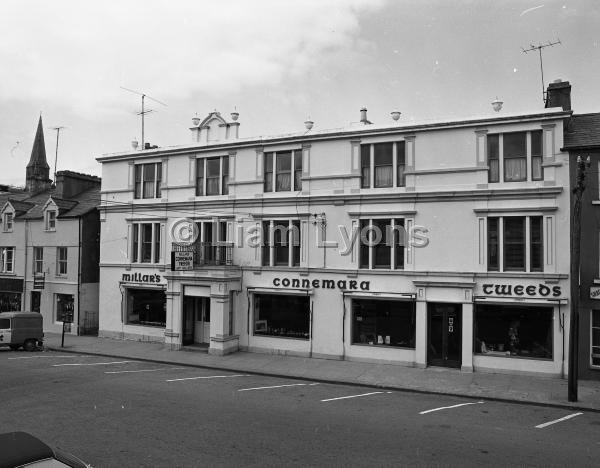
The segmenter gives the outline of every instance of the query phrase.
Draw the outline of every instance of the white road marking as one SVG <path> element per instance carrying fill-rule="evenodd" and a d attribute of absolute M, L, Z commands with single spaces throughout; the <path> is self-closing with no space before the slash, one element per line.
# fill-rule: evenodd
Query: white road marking
<path fill-rule="evenodd" d="M 130 373 L 149 372 L 153 372 L 163 370 L 165 370 L 184 369 L 184 367 L 172 367 L 168 368 L 162 368 L 148 369 L 134 370 L 112 371 L 106 371 L 103 373 L 108 374 L 113 374 Z"/>
<path fill-rule="evenodd" d="M 183 381 L 188 380 L 207 379 L 222 378 L 239 377 L 246 376 L 250 376 L 247 374 L 235 374 L 231 375 L 219 375 L 209 376 L 189 377 L 187 378 L 171 379 L 165 381 L 167 382 Z"/>
<path fill-rule="evenodd" d="M 483 404 L 485 402 L 481 401 L 477 401 L 479 402 L 472 402 L 459 404 L 443 407 L 436 408 L 428 410 L 423 411 L 419 413 L 421 415 L 442 410 L 455 408 L 463 406 L 479 404 Z"/>
<path fill-rule="evenodd" d="M 239 392 L 244 391 L 260 390 L 267 389 L 271 389 L 287 387 L 302 386 L 311 386 L 318 385 L 318 383 L 309 383 L 311 384 L 303 383 L 298 383 L 294 384 L 290 384 L 271 386 L 248 388 L 238 389 Z"/>
<path fill-rule="evenodd" d="M 362 394 L 345 396 L 321 400 L 321 402 L 326 402 L 339 400 L 355 398 L 367 396 L 384 393 L 385 392 L 378 391 L 377 392 L 373 392 Z"/>
<path fill-rule="evenodd" d="M 534 427 L 540 429 L 560 422 L 568 420 L 575 417 L 584 414 L 581 412 L 577 412 L 555 420 L 540 424 Z"/>
<path fill-rule="evenodd" d="M 92 357 L 94 356 L 66 355 L 60 355 L 56 356 L 50 355 L 42 355 L 40 356 L 29 356 L 11 357 L 7 358 L 10 360 L 23 359 L 47 358 L 79 358 Z"/>
<path fill-rule="evenodd" d="M 66 366 L 87 366 L 106 365 L 119 364 L 126 363 L 139 362 L 137 361 L 127 360 L 125 361 L 116 361 L 108 362 L 86 363 L 74 363 L 58 364 L 54 364 L 53 367 Z"/>

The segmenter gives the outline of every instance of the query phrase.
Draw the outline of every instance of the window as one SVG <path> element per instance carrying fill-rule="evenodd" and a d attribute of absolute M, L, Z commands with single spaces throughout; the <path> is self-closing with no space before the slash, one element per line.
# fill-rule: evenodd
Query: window
<path fill-rule="evenodd" d="M 404 219 L 362 219 L 359 224 L 360 230 L 359 241 L 359 267 L 367 269 L 404 269 L 404 248 L 405 242 Z"/>
<path fill-rule="evenodd" d="M 3 214 L 3 231 L 7 232 L 11 232 L 13 229 L 13 220 L 14 214 L 9 212 Z"/>
<path fill-rule="evenodd" d="M 14 273 L 14 247 L 0 247 L 0 273 Z"/>
<path fill-rule="evenodd" d="M 131 261 L 134 263 L 159 263 L 161 256 L 160 248 L 161 242 L 160 235 L 161 227 L 160 223 L 134 223 L 132 226 L 132 248 Z"/>
<path fill-rule="evenodd" d="M 229 179 L 229 156 L 223 156 L 219 157 L 201 158 L 196 160 L 196 196 L 208 196 L 225 195 L 229 193 L 228 189 Z"/>
<path fill-rule="evenodd" d="M 0 312 L 13 311 L 21 311 L 21 299 L 22 295 L 21 293 L 5 292 L 0 292 Z"/>
<path fill-rule="evenodd" d="M 39 274 L 43 273 L 43 247 L 33 247 L 33 270 L 34 274 Z"/>
<path fill-rule="evenodd" d="M 30 306 L 31 312 L 40 312 L 41 300 L 41 292 L 39 291 L 31 291 L 31 302 Z"/>
<path fill-rule="evenodd" d="M 475 352 L 483 355 L 553 359 L 553 309 L 549 307 L 534 307 L 506 305 L 478 304 L 475 311 Z"/>
<path fill-rule="evenodd" d="M 542 158 L 543 154 L 543 133 L 540 129 L 532 131 L 514 132 L 499 134 L 487 134 L 487 141 L 488 181 L 491 183 L 524 181 L 528 181 L 528 157 L 530 161 L 530 180 L 543 180 Z"/>
<path fill-rule="evenodd" d="M 600 366 L 600 310 L 592 310 L 591 313 L 591 365 L 596 366 Z"/>
<path fill-rule="evenodd" d="M 302 150 L 289 150 L 287 151 L 264 153 L 264 191 L 269 192 L 298 191 L 302 189 Z"/>
<path fill-rule="evenodd" d="M 56 322 L 70 322 L 73 320 L 74 306 L 74 296 L 66 294 L 56 294 Z"/>
<path fill-rule="evenodd" d="M 67 261 L 68 247 L 57 247 L 57 276 L 67 276 L 67 269 L 68 259 Z"/>
<path fill-rule="evenodd" d="M 308 296 L 276 295 L 265 295 L 262 294 L 254 296 L 254 335 L 302 339 L 309 340 L 310 315 L 310 300 Z"/>
<path fill-rule="evenodd" d="M 131 288 L 127 288 L 127 309 L 126 320 L 128 324 L 161 327 L 165 327 L 166 321 L 166 293 L 162 290 L 140 289 Z"/>
<path fill-rule="evenodd" d="M 262 241 L 262 266 L 300 266 L 301 233 L 300 228 L 300 222 L 296 220 L 278 220 L 274 221 L 263 221 Z"/>
<path fill-rule="evenodd" d="M 487 223 L 488 271 L 543 271 L 543 216 L 506 216 L 504 217 L 488 217 Z M 527 270 L 527 252 L 529 248 L 529 270 Z M 526 238 L 527 224 L 529 224 L 529 239 Z"/>
<path fill-rule="evenodd" d="M 352 344 L 411 348 L 415 348 L 415 337 L 416 315 L 415 303 L 406 301 L 352 299 Z"/>
<path fill-rule="evenodd" d="M 1 320 L 0 318 L 0 330 L 10 330 L 10 319 L 6 318 L 2 318 Z"/>
<path fill-rule="evenodd" d="M 45 229 L 48 231 L 55 231 L 56 229 L 56 220 L 57 212 L 54 210 L 50 210 L 46 211 L 46 218 Z"/>
<path fill-rule="evenodd" d="M 135 165 L 135 176 L 134 197 L 137 199 L 144 199 L 161 198 L 162 163 L 148 163 Z"/>
<path fill-rule="evenodd" d="M 405 141 L 398 142 L 390 142 L 361 145 L 361 188 L 385 188 L 394 186 L 394 176 L 396 179 L 395 186 L 405 186 Z M 371 182 L 371 173 L 373 170 L 373 179 Z"/>

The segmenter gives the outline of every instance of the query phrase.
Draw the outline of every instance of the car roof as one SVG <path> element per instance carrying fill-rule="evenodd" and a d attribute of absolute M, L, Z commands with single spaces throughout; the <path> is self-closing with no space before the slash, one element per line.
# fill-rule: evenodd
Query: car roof
<path fill-rule="evenodd" d="M 12 432 L 10 433 L 0 434 L 0 468 L 11 468 L 36 461 L 54 457 L 54 452 L 50 447 L 40 440 L 32 435 L 25 432 Z"/>

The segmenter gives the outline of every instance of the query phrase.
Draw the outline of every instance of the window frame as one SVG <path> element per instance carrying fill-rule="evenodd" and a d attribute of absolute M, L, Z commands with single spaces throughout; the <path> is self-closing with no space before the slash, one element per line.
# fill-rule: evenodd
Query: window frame
<path fill-rule="evenodd" d="M 44 272 L 44 248 L 41 246 L 33 246 L 33 254 L 32 256 L 33 264 L 32 266 L 34 275 L 43 274 Z"/>
<path fill-rule="evenodd" d="M 10 211 L 6 211 L 8 212 L 3 213 L 2 225 L 3 231 L 4 232 L 13 232 L 14 226 L 14 213 Z"/>
<path fill-rule="evenodd" d="M 302 149 L 290 149 L 286 150 L 263 152 L 263 193 L 297 192 L 302 190 L 303 159 L 303 153 Z M 277 170 L 278 156 L 282 156 L 290 154 L 290 170 Z M 290 184 L 290 188 L 282 189 L 278 187 L 278 176 L 284 174 L 289 174 Z"/>
<path fill-rule="evenodd" d="M 56 252 L 56 277 L 64 277 L 68 276 L 68 247 L 62 246 L 58 246 Z M 64 272 L 60 271 L 62 266 L 64 266 Z M 61 253 L 64 252 L 64 258 L 61 258 Z"/>
<path fill-rule="evenodd" d="M 195 191 L 195 197 L 210 196 L 220 196 L 229 194 L 229 175 L 230 171 L 229 162 L 229 155 L 223 156 L 209 156 L 196 158 Z M 217 175 L 208 176 L 208 162 L 214 162 L 215 160 L 219 160 L 219 170 Z M 218 188 L 218 193 L 208 193 L 208 180 L 217 180 Z"/>
<path fill-rule="evenodd" d="M 376 217 L 372 218 L 359 218 L 358 268 L 365 270 L 404 270 L 406 267 L 406 218 L 402 217 Z M 376 250 L 380 243 L 384 243 L 389 251 L 389 255 L 390 259 L 389 266 L 378 266 L 376 263 Z M 386 228 L 379 243 L 375 245 L 368 245 L 374 241 L 372 240 L 374 224 L 374 220 L 378 223 L 387 221 Z M 366 235 L 362 232 L 368 228 L 368 232 Z M 398 265 L 400 259 L 402 259 L 402 265 Z M 400 237 L 400 232 L 403 232 L 402 239 Z M 369 258 L 365 261 L 365 254 Z M 399 249 L 403 254 L 397 253 Z M 397 230 L 400 226 L 402 231 Z"/>
<path fill-rule="evenodd" d="M 57 210 L 53 209 L 48 209 L 45 213 L 45 231 L 51 232 L 55 232 L 56 230 L 57 219 L 58 215 Z"/>
<path fill-rule="evenodd" d="M 11 247 L 4 246 L 0 248 L 0 274 L 14 274 L 15 264 L 15 247 L 11 246 Z M 9 256 L 8 254 L 10 251 L 10 263 L 8 260 Z M 10 266 L 10 268 L 7 267 Z"/>
<path fill-rule="evenodd" d="M 299 267 L 301 263 L 302 231 L 300 220 L 284 218 L 277 218 L 279 219 L 263 220 L 261 227 L 261 265 L 273 267 Z M 281 237 L 277 242 L 276 238 L 276 226 L 285 226 L 286 233 L 285 240 L 281 234 Z M 283 250 L 287 257 L 287 262 L 277 262 L 277 253 L 279 249 Z"/>
<path fill-rule="evenodd" d="M 162 162 L 149 162 L 145 163 L 134 164 L 134 199 L 138 200 L 139 199 L 147 200 L 152 199 L 158 199 L 162 197 L 162 173 L 163 171 Z M 153 166 L 153 176 L 152 180 L 146 180 L 146 168 L 152 166 Z M 146 196 L 146 183 L 152 183 L 152 196 Z"/>
<path fill-rule="evenodd" d="M 350 343 L 353 346 L 358 346 L 379 347 L 391 349 L 407 349 L 412 350 L 416 349 L 416 302 L 413 300 L 408 301 L 388 298 L 351 298 L 350 308 L 351 316 Z M 354 305 L 362 302 L 366 303 L 377 302 L 388 304 L 391 308 L 393 303 L 396 307 L 400 305 L 405 306 L 407 310 L 402 310 L 403 314 L 409 313 L 411 315 L 410 320 L 413 322 L 412 337 L 413 346 L 396 346 L 385 343 L 385 337 L 382 343 L 376 343 L 370 344 L 368 341 L 365 343 L 359 341 L 355 341 L 356 324 L 357 322 L 356 317 L 357 311 Z M 376 319 L 380 319 L 378 315 Z"/>
<path fill-rule="evenodd" d="M 309 341 L 311 338 L 311 332 L 310 325 L 312 312 L 311 307 L 311 298 L 307 295 L 285 294 L 275 294 L 261 293 L 252 295 L 252 336 L 257 337 L 298 340 L 303 341 Z M 268 319 L 261 318 L 259 307 L 263 297 L 268 297 L 270 301 L 277 300 L 292 300 L 293 303 L 298 305 L 298 310 L 293 311 L 298 315 L 306 313 L 306 317 L 301 318 L 306 321 L 306 331 L 299 332 L 295 331 L 296 335 L 290 335 L 289 330 L 281 329 L 279 333 L 268 333 Z M 265 327 L 265 332 L 261 333 L 257 328 L 258 324 Z M 306 311 L 302 311 L 302 305 L 306 305 Z M 280 312 L 290 312 L 290 310 L 283 310 Z M 304 300 L 307 304 L 301 304 Z"/>
<path fill-rule="evenodd" d="M 488 167 L 488 183 L 504 183 L 544 181 L 544 175 L 543 163 L 544 153 L 544 134 L 542 129 L 532 129 L 528 130 L 520 130 L 492 133 L 486 134 L 486 160 Z M 505 152 L 505 135 L 524 134 L 525 138 L 525 151 L 523 155 L 519 156 L 512 155 L 507 158 Z M 506 161 L 512 159 L 525 159 L 524 170 L 525 174 L 524 178 L 509 180 L 506 176 L 506 172 L 507 168 Z M 539 170 L 539 176 L 533 176 Z M 494 169 L 496 171 L 495 178 L 493 173 Z M 491 168 L 494 163 L 495 169 Z M 535 153 L 534 146 L 536 147 Z"/>
<path fill-rule="evenodd" d="M 406 140 L 393 140 L 387 141 L 360 144 L 359 158 L 360 176 L 361 179 L 360 184 L 361 189 L 381 189 L 399 187 L 406 187 Z M 376 168 L 390 166 L 390 164 L 377 164 L 376 157 L 376 146 L 391 145 L 391 155 L 392 159 L 391 166 L 391 183 L 388 185 L 378 185 L 376 179 Z"/>
<path fill-rule="evenodd" d="M 161 233 L 162 223 L 150 221 L 148 222 L 143 221 L 131 223 L 132 228 L 131 231 L 132 233 L 130 243 L 131 252 L 129 257 L 130 263 L 141 264 L 160 264 L 163 256 L 161 250 L 162 250 Z M 150 245 L 150 261 L 143 261 L 143 251 L 144 247 L 142 243 L 144 233 L 144 229 L 141 227 L 145 225 L 151 225 L 151 240 L 144 243 Z"/>

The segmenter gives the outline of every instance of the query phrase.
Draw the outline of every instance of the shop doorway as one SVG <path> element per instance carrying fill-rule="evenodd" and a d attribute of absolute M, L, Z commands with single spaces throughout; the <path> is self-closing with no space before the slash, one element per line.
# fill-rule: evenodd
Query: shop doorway
<path fill-rule="evenodd" d="M 196 344 L 205 344 L 209 343 L 210 337 L 210 297 L 204 297 L 184 296 L 183 305 L 183 332 L 182 343 L 184 346 Z"/>
<path fill-rule="evenodd" d="M 427 357 L 428 365 L 433 366 L 439 366 L 456 368 L 460 368 L 461 364 L 461 348 L 462 336 L 461 317 L 462 305 L 449 303 L 428 303 L 428 350 Z"/>

